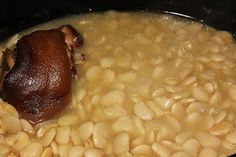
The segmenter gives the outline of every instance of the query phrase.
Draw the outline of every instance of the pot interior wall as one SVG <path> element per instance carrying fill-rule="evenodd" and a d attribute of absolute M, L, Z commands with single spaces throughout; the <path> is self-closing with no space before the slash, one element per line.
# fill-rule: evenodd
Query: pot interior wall
<path fill-rule="evenodd" d="M 33 0 L 17 1 L 10 0 L 6 1 L 0 1 L 0 40 L 4 39 L 10 35 L 22 30 L 38 24 L 44 22 L 67 15 L 72 14 L 77 14 L 94 11 L 99 12 L 107 10 L 131 11 L 137 10 L 154 11 L 152 12 L 163 11 L 175 12 L 191 16 L 203 21 L 208 24 L 214 27 L 232 32 L 234 34 L 236 34 L 236 11 L 235 7 L 236 1 L 232 0 L 221 1 L 205 0 L 170 0 L 166 1 L 160 0 L 121 0 L 117 1 L 105 0 L 90 0 L 86 1 L 82 0 L 73 0 L 69 1 L 61 0 L 55 0 L 45 1 L 37 0 L 31 1 Z"/>

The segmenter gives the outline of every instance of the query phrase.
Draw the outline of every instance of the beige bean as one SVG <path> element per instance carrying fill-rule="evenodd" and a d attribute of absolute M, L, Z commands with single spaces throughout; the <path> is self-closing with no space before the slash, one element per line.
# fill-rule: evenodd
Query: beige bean
<path fill-rule="evenodd" d="M 122 117 L 127 115 L 127 112 L 123 106 L 117 105 L 113 105 L 109 107 L 108 107 L 103 110 L 104 114 L 104 116 L 110 119 L 114 119 Z"/>
<path fill-rule="evenodd" d="M 119 90 L 114 90 L 112 91 L 111 91 L 105 94 L 101 97 L 101 104 L 107 106 L 114 105 L 112 104 L 117 104 L 119 105 L 123 103 L 125 99 L 125 95 L 123 91 Z"/>
<path fill-rule="evenodd" d="M 227 141 L 228 140 L 223 140 L 222 143 L 222 147 L 228 149 L 228 150 L 232 150 L 234 146 L 233 145 L 232 143 Z"/>
<path fill-rule="evenodd" d="M 226 141 L 227 141 L 234 144 L 235 142 L 236 144 L 236 130 L 233 131 L 229 133 L 225 136 Z"/>
<path fill-rule="evenodd" d="M 199 141 L 194 138 L 192 138 L 188 139 L 188 140 L 184 142 L 183 146 L 183 150 L 189 154 L 193 156 L 197 156 L 200 146 Z"/>
<path fill-rule="evenodd" d="M 152 101 L 149 101 L 145 102 L 150 109 L 151 109 L 154 114 L 155 117 L 157 118 L 162 116 L 164 112 L 163 111 L 161 108 Z"/>
<path fill-rule="evenodd" d="M 209 100 L 209 96 L 207 92 L 201 87 L 197 86 L 199 87 L 194 87 L 192 91 L 193 97 L 200 101 L 207 102 Z"/>
<path fill-rule="evenodd" d="M 221 93 L 218 91 L 217 91 L 210 97 L 209 102 L 209 103 L 213 105 L 217 105 L 217 104 L 221 103 L 222 97 Z"/>
<path fill-rule="evenodd" d="M 221 62 L 225 60 L 225 56 L 218 54 L 211 54 L 210 57 L 211 60 L 217 62 Z"/>
<path fill-rule="evenodd" d="M 31 142 L 30 138 L 29 138 L 28 134 L 25 134 L 27 133 L 20 131 L 22 132 L 18 132 L 16 135 L 16 138 L 14 142 L 13 148 L 15 148 L 15 149 L 20 151 L 21 150 L 28 146 Z"/>
<path fill-rule="evenodd" d="M 70 145 L 66 144 L 61 144 L 59 145 L 58 146 L 58 153 L 60 157 L 68 157 L 69 149 L 70 149 Z"/>
<path fill-rule="evenodd" d="M 34 134 L 35 132 L 34 128 L 32 126 L 28 121 L 24 119 L 20 119 L 21 125 L 23 130 L 28 133 L 30 134 Z"/>
<path fill-rule="evenodd" d="M 131 55 L 128 53 L 125 54 L 125 55 L 118 57 L 114 58 L 117 60 L 115 61 L 116 65 L 118 65 L 120 67 L 125 68 L 129 67 L 131 63 Z"/>
<path fill-rule="evenodd" d="M 159 131 L 156 136 L 156 141 L 158 141 L 169 138 L 173 138 L 176 134 L 176 130 L 175 132 L 174 128 L 171 127 L 170 124 L 169 124 L 162 126 L 159 130 Z M 164 122 L 166 123 L 165 120 Z"/>
<path fill-rule="evenodd" d="M 53 141 L 50 146 L 50 148 L 51 148 L 54 155 L 57 155 L 59 150 L 58 151 L 58 147 L 55 141 Z"/>
<path fill-rule="evenodd" d="M 152 145 L 152 149 L 158 156 L 163 157 L 169 157 L 171 152 L 167 149 L 161 145 L 157 143 L 153 143 Z"/>
<path fill-rule="evenodd" d="M 210 129 L 210 133 L 214 135 L 219 136 L 225 135 L 231 131 L 232 129 L 233 131 L 233 125 L 231 123 L 224 121 L 222 122 L 221 122 L 217 124 L 213 127 Z"/>
<path fill-rule="evenodd" d="M 186 103 L 186 104 L 196 101 L 196 99 L 192 98 L 182 98 L 184 99 L 180 100 L 180 103 Z"/>
<path fill-rule="evenodd" d="M 114 140 L 113 141 L 113 150 L 114 154 L 119 155 L 125 153 L 129 151 L 129 142 L 130 138 L 128 133 L 124 132 L 121 133 L 115 136 Z"/>
<path fill-rule="evenodd" d="M 15 106 L 13 106 L 9 104 L 8 104 L 1 99 L 0 100 L 0 108 L 2 112 L 0 112 L 0 117 L 4 117 L 8 115 L 11 115 L 16 117 L 19 118 L 19 114 L 18 113 L 14 107 Z"/>
<path fill-rule="evenodd" d="M 150 39 L 147 38 L 147 37 L 140 33 L 135 33 L 133 37 L 135 42 L 138 44 L 147 44 L 151 42 Z"/>
<path fill-rule="evenodd" d="M 146 79 L 142 79 L 137 82 L 135 86 L 133 86 L 134 89 L 137 94 L 143 97 L 145 97 L 149 96 L 152 83 L 152 80 L 149 78 L 144 78 Z"/>
<path fill-rule="evenodd" d="M 220 49 L 218 45 L 212 42 L 210 42 L 206 45 L 208 46 L 208 50 L 211 52 L 212 52 L 216 53 L 220 51 Z"/>
<path fill-rule="evenodd" d="M 154 90 L 152 94 L 152 96 L 153 98 L 166 94 L 167 92 L 165 88 L 159 88 L 155 90 Z"/>
<path fill-rule="evenodd" d="M 37 138 L 41 138 L 44 134 L 46 130 L 46 128 L 44 127 L 39 127 L 39 128 L 36 133 Z"/>
<path fill-rule="evenodd" d="M 54 122 L 56 121 L 45 121 L 47 122 L 40 123 L 36 126 L 35 127 L 36 131 L 37 130 L 36 134 L 37 138 L 41 138 L 48 129 L 54 127 L 54 128 L 58 127 L 58 124 Z"/>
<path fill-rule="evenodd" d="M 77 102 L 83 101 L 82 100 L 86 95 L 87 93 L 85 89 L 83 88 L 79 88 L 77 92 L 76 93 L 76 98 Z"/>
<path fill-rule="evenodd" d="M 150 146 L 145 144 L 141 144 L 143 145 L 139 145 L 132 149 L 131 152 L 133 155 L 140 155 L 151 156 L 152 154 L 152 150 Z"/>
<path fill-rule="evenodd" d="M 131 141 L 131 147 L 130 145 L 131 148 L 141 145 L 145 142 L 145 138 L 142 136 L 136 138 Z"/>
<path fill-rule="evenodd" d="M 210 61 L 210 59 L 208 57 L 204 56 L 198 56 L 197 59 L 198 60 L 201 62 L 202 62 L 206 63 Z"/>
<path fill-rule="evenodd" d="M 117 78 L 119 81 L 123 82 L 130 83 L 134 81 L 135 81 L 136 77 L 136 74 L 134 72 L 130 71 L 131 72 L 126 72 L 118 75 Z"/>
<path fill-rule="evenodd" d="M 153 113 L 147 106 L 144 102 L 140 102 L 135 104 L 133 109 L 135 114 L 135 115 L 144 120 L 151 120 L 153 117 L 154 116 Z"/>
<path fill-rule="evenodd" d="M 175 64 L 174 64 L 177 69 L 183 62 L 183 59 L 179 58 L 178 57 L 175 61 Z M 177 51 L 177 53 L 178 53 L 178 52 Z M 181 53 L 181 55 L 182 55 L 182 54 Z M 180 55 L 179 54 L 179 56 L 180 56 Z"/>
<path fill-rule="evenodd" d="M 167 85 L 165 87 L 168 92 L 173 93 L 177 93 L 181 91 L 181 88 L 177 86 L 173 86 Z"/>
<path fill-rule="evenodd" d="M 186 109 L 187 114 L 188 113 L 195 112 L 201 113 L 206 111 L 207 109 L 207 105 L 205 103 L 199 102 L 194 102 L 190 103 Z"/>
<path fill-rule="evenodd" d="M 94 145 L 98 148 L 105 148 L 108 142 L 111 137 L 110 127 L 105 123 L 101 122 L 96 124 L 95 125 L 93 131 L 93 141 Z"/>
<path fill-rule="evenodd" d="M 235 118 L 235 117 L 233 113 L 228 113 L 226 119 L 228 120 L 226 121 L 233 122 Z"/>
<path fill-rule="evenodd" d="M 231 86 L 229 89 L 228 93 L 229 93 L 230 98 L 234 101 L 236 101 L 236 86 Z"/>
<path fill-rule="evenodd" d="M 212 36 L 214 37 L 211 37 L 212 40 L 221 45 L 225 43 L 224 42 L 220 36 L 216 35 Z"/>
<path fill-rule="evenodd" d="M 63 127 L 61 127 L 57 128 L 56 136 L 55 139 L 58 143 L 63 144 L 68 144 L 70 140 L 70 132 L 71 128 L 67 126 Z"/>
<path fill-rule="evenodd" d="M 202 117 L 202 124 L 201 122 L 202 127 L 201 125 L 202 130 L 208 130 L 213 127 L 214 123 L 214 120 L 212 116 L 210 115 L 206 115 Z"/>
<path fill-rule="evenodd" d="M 114 155 L 112 155 L 113 154 L 113 150 L 112 150 L 112 142 L 111 141 L 107 144 L 107 146 L 105 147 L 105 149 L 103 149 L 104 153 L 108 156 L 109 156 L 109 155 L 114 156 Z M 110 154 L 108 155 L 108 154 Z"/>
<path fill-rule="evenodd" d="M 99 103 L 100 101 L 101 96 L 97 94 L 93 96 L 91 100 L 92 105 L 95 105 Z"/>
<path fill-rule="evenodd" d="M 170 141 L 164 140 L 165 141 L 161 141 L 161 145 L 168 149 L 175 151 L 179 151 L 182 150 L 182 146 L 176 143 Z"/>
<path fill-rule="evenodd" d="M 10 150 L 5 146 L 1 144 L 0 147 L 0 155 L 4 157 L 6 156 L 7 157 L 10 156 L 7 154 L 10 154 Z M 8 155 L 9 156 L 7 156 L 7 155 Z"/>
<path fill-rule="evenodd" d="M 67 126 L 75 124 L 78 120 L 78 116 L 76 114 L 72 113 L 70 114 L 66 114 L 60 117 L 59 116 L 58 123 L 60 126 Z"/>
<path fill-rule="evenodd" d="M 5 133 L 5 129 L 4 131 L 1 127 L 0 130 L 0 135 L 6 134 Z"/>
<path fill-rule="evenodd" d="M 6 115 L 2 117 L 2 128 L 7 132 L 12 133 L 16 133 L 22 130 L 21 124 L 19 119 L 17 117 L 10 115 Z"/>
<path fill-rule="evenodd" d="M 103 81 L 108 84 L 112 82 L 115 78 L 115 74 L 114 71 L 113 71 L 109 69 L 108 69 L 106 70 L 105 70 L 103 74 L 103 79 L 104 77 Z"/>
<path fill-rule="evenodd" d="M 185 91 L 179 91 L 181 92 L 171 94 L 171 98 L 176 99 L 174 100 L 178 100 L 182 99 L 183 101 L 184 98 L 188 98 L 191 94 L 189 92 Z"/>
<path fill-rule="evenodd" d="M 196 76 L 192 76 L 188 77 L 185 81 L 184 79 L 183 85 L 185 85 L 185 86 L 193 84 L 197 79 Z"/>
<path fill-rule="evenodd" d="M 227 112 L 223 110 L 224 111 L 219 112 L 214 118 L 215 122 L 215 124 L 219 123 L 224 120 L 227 115 Z"/>
<path fill-rule="evenodd" d="M 4 156 L 3 157 L 7 156 L 7 155 L 10 151 L 7 147 L 2 145 L 1 143 L 0 145 L 0 156 Z"/>
<path fill-rule="evenodd" d="M 85 149 L 84 156 L 85 157 L 102 157 L 104 153 L 104 152 L 101 151 L 97 149 L 87 149 L 86 151 Z"/>
<path fill-rule="evenodd" d="M 91 80 L 90 81 L 94 80 L 99 77 L 102 71 L 102 68 L 99 66 L 93 66 L 91 67 L 87 70 L 86 75 L 87 80 Z"/>
<path fill-rule="evenodd" d="M 161 42 L 164 36 L 164 33 L 160 33 L 162 34 L 156 36 L 155 41 L 155 43 L 157 43 Z"/>
<path fill-rule="evenodd" d="M 133 128 L 133 123 L 130 117 L 126 116 L 127 117 L 122 117 L 116 120 L 112 125 L 112 127 L 113 131 L 117 132 L 128 131 L 128 132 L 132 130 Z"/>
<path fill-rule="evenodd" d="M 180 79 L 184 79 L 188 76 L 189 76 L 192 71 L 192 66 L 188 66 L 188 68 L 186 68 L 180 71 L 178 75 Z"/>
<path fill-rule="evenodd" d="M 4 144 L 5 143 L 8 145 L 12 146 L 14 143 L 16 139 L 16 134 L 11 134 L 7 136 L 6 135 L 4 139 L 3 138 L 2 136 L 2 142 L 4 140 Z"/>
<path fill-rule="evenodd" d="M 132 96 L 131 94 L 131 98 L 132 102 L 136 103 L 141 102 L 142 102 L 142 98 L 138 95 L 137 94 L 133 94 Z"/>
<path fill-rule="evenodd" d="M 169 85 L 173 85 L 171 86 L 176 85 L 178 84 L 178 78 L 173 77 L 169 77 L 165 79 L 165 83 Z"/>
<path fill-rule="evenodd" d="M 186 121 L 187 121 L 189 125 L 194 125 L 199 124 L 202 120 L 203 119 L 201 115 L 202 114 L 200 114 L 197 112 L 193 112 L 189 114 L 186 116 Z"/>
<path fill-rule="evenodd" d="M 165 74 L 165 71 L 163 67 L 159 66 L 155 67 L 155 69 L 153 71 L 151 76 L 153 76 L 151 77 L 155 79 L 161 77 Z"/>
<path fill-rule="evenodd" d="M 69 149 L 68 157 L 82 157 L 84 153 L 85 149 L 84 147 L 80 146 L 74 146 Z"/>
<path fill-rule="evenodd" d="M 205 90 L 209 93 L 211 93 L 215 90 L 213 84 L 209 82 L 205 83 L 204 86 Z"/>
<path fill-rule="evenodd" d="M 156 137 L 155 133 L 152 129 L 151 131 L 147 133 L 147 143 L 149 143 L 149 144 L 154 142 L 155 141 L 155 137 Z"/>
<path fill-rule="evenodd" d="M 217 137 L 208 133 L 204 132 L 199 132 L 196 137 L 197 137 L 197 138 L 202 146 L 205 147 L 218 148 L 220 146 L 221 142 L 221 140 Z"/>
<path fill-rule="evenodd" d="M 109 68 L 113 66 L 114 64 L 114 60 L 111 58 L 102 58 L 100 61 L 100 66 L 104 68 Z"/>
<path fill-rule="evenodd" d="M 41 144 L 34 142 L 33 142 L 20 152 L 20 156 L 23 157 L 40 157 L 41 154 L 43 149 Z"/>
<path fill-rule="evenodd" d="M 82 143 L 82 141 L 78 133 L 78 128 L 77 127 L 73 127 L 71 130 L 70 136 L 71 140 L 74 145 L 81 145 Z"/>
<path fill-rule="evenodd" d="M 200 157 L 217 157 L 217 154 L 215 150 L 211 148 L 205 147 L 207 148 L 204 148 L 200 151 L 199 156 Z"/>
<path fill-rule="evenodd" d="M 143 121 L 139 118 L 135 116 L 136 117 L 132 117 L 134 130 L 135 130 L 134 134 L 137 135 L 141 136 L 144 135 L 145 131 L 144 124 L 143 126 Z"/>
<path fill-rule="evenodd" d="M 48 148 L 44 149 L 43 153 L 42 151 L 41 157 L 52 157 L 53 153 L 51 148 L 50 147 L 46 147 Z"/>
<path fill-rule="evenodd" d="M 182 44 L 182 45 L 185 49 L 190 50 L 193 48 L 193 42 L 189 41 L 184 41 Z"/>
<path fill-rule="evenodd" d="M 171 98 L 168 98 L 164 96 L 160 96 L 162 97 L 156 97 L 154 100 L 155 103 L 159 106 L 164 109 L 170 109 L 174 102 Z"/>
<path fill-rule="evenodd" d="M 132 65 L 131 66 L 133 70 L 139 70 L 143 65 L 144 64 L 140 61 L 133 61 Z"/>
<path fill-rule="evenodd" d="M 188 153 L 181 151 L 179 152 L 177 152 L 170 156 L 173 157 L 191 157 Z"/>
<path fill-rule="evenodd" d="M 174 132 L 180 132 L 182 128 L 180 122 L 176 119 L 171 116 L 169 116 L 166 120 L 166 121 L 171 129 L 172 128 L 173 128 Z"/>
<path fill-rule="evenodd" d="M 94 124 L 92 122 L 88 121 L 89 122 L 86 122 L 79 127 L 78 130 L 78 134 L 80 138 L 80 139 L 85 140 L 86 140 L 92 135 L 94 127 Z"/>
<path fill-rule="evenodd" d="M 55 136 L 56 134 L 56 130 L 53 126 L 52 128 L 49 128 L 44 134 L 40 140 L 40 143 L 45 147 L 49 145 L 50 145 L 50 144 Z"/>
<path fill-rule="evenodd" d="M 185 113 L 185 108 L 182 103 L 177 103 L 173 104 L 173 105 L 171 109 L 171 111 L 174 115 L 179 116 L 183 116 Z"/>

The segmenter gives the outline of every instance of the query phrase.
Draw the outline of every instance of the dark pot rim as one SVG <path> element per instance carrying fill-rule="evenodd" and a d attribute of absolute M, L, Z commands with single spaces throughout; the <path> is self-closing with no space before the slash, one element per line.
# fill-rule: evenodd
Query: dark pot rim
<path fill-rule="evenodd" d="M 164 12 L 179 13 L 191 17 L 195 20 L 197 19 L 204 22 L 209 25 L 221 30 L 225 30 L 231 32 L 232 34 L 236 34 L 236 1 L 232 0 L 219 1 L 207 0 L 170 0 L 166 1 L 158 0 L 121 0 L 117 1 L 105 0 L 90 0 L 86 1 L 82 0 L 72 0 L 68 1 L 62 0 L 57 0 L 43 1 L 39 0 L 31 1 L 33 0 L 17 1 L 10 0 L 6 1 L 0 1 L 0 41 L 18 32 L 35 25 L 49 21 L 54 19 L 73 14 L 78 14 L 90 12 L 102 12 L 107 10 L 128 11 L 139 11 Z"/>

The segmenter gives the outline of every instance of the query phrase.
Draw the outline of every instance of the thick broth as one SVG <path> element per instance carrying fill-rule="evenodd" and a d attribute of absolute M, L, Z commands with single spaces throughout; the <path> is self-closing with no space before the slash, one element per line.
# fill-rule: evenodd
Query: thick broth
<path fill-rule="evenodd" d="M 81 51 L 88 57 L 84 65 L 78 65 L 78 81 L 73 82 L 73 96 L 70 108 L 55 119 L 41 124 L 33 128 L 26 120 L 20 119 L 14 108 L 3 102 L 0 105 L 0 155 L 5 156 L 39 157 L 63 156 L 75 157 L 79 156 L 92 157 L 108 156 L 127 157 L 148 157 L 155 156 L 166 157 L 170 156 L 175 157 L 223 157 L 236 152 L 236 126 L 236 77 L 234 72 L 236 67 L 236 44 L 229 32 L 219 31 L 195 22 L 185 20 L 168 15 L 145 13 L 127 13 L 107 12 L 102 14 L 92 14 L 69 17 L 48 23 L 20 33 L 20 36 L 35 30 L 53 28 L 62 24 L 71 24 L 83 34 L 85 44 Z"/>

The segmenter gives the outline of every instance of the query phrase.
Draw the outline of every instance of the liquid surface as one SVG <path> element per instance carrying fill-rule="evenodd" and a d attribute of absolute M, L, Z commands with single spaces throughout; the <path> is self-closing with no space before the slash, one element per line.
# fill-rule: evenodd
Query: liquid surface
<path fill-rule="evenodd" d="M 63 24 L 71 24 L 83 34 L 85 45 L 80 51 L 87 56 L 87 61 L 82 65 L 78 65 L 78 81 L 73 82 L 73 95 L 70 108 L 55 119 L 33 127 L 24 119 L 20 119 L 15 109 L 2 101 L 0 105 L 0 155 L 7 156 L 38 157 L 65 156 L 73 157 L 77 156 L 94 157 L 106 156 L 111 157 L 151 157 L 155 156 L 159 157 L 222 157 L 232 154 L 236 151 L 235 145 L 236 141 L 236 76 L 234 72 L 236 67 L 236 45 L 231 35 L 227 32 L 216 30 L 198 23 L 183 20 L 172 16 L 147 13 L 126 13 L 108 12 L 101 14 L 90 14 L 70 17 L 39 26 L 21 33 L 20 36 L 35 30 L 54 28 Z M 2 49 L 13 46 L 18 37 L 16 36 L 9 42 L 2 45 Z"/>

